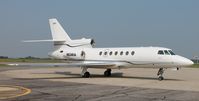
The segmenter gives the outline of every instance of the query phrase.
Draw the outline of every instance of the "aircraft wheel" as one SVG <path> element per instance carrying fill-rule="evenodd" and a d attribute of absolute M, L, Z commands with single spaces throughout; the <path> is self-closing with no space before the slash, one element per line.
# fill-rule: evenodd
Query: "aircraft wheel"
<path fill-rule="evenodd" d="M 83 77 L 88 78 L 90 77 L 90 73 L 89 72 L 85 72 L 83 76 Z"/>
<path fill-rule="evenodd" d="M 111 76 L 111 69 L 108 69 L 104 72 L 104 76 L 107 77 Z"/>
<path fill-rule="evenodd" d="M 163 76 L 159 76 L 158 79 L 160 81 L 164 80 L 164 77 Z"/>

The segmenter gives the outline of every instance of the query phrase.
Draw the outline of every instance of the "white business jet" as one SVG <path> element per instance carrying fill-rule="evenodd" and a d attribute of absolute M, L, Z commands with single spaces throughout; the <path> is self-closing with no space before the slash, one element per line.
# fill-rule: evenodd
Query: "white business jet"
<path fill-rule="evenodd" d="M 34 40 L 24 41 L 27 42 L 53 42 L 54 44 L 54 51 L 50 52 L 49 55 L 52 58 L 59 59 L 63 59 L 69 61 L 73 61 L 73 62 L 69 64 L 73 64 L 82 67 L 82 69 L 81 76 L 86 78 L 90 77 L 90 73 L 87 70 L 88 68 L 105 69 L 104 76 L 107 77 L 111 76 L 111 69 L 136 68 L 158 68 L 159 70 L 157 74 L 159 80 L 163 80 L 163 74 L 165 69 L 168 68 L 175 68 L 178 70 L 179 67 L 189 66 L 193 64 L 194 63 L 190 60 L 184 57 L 177 55 L 176 56 L 172 50 L 168 48 L 158 47 L 126 47 L 104 48 L 95 48 L 93 47 L 95 43 L 93 39 L 86 39 L 84 38 L 80 39 L 72 40 L 65 31 L 57 20 L 53 18 L 54 19 L 49 19 L 50 26 L 53 40 Z"/>

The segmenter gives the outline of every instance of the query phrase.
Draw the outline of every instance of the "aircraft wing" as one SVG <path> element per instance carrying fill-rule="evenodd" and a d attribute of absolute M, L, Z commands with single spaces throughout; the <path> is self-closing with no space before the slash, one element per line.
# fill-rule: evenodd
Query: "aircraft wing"
<path fill-rule="evenodd" d="M 71 62 L 73 63 L 9 63 L 6 65 L 10 66 L 25 67 L 81 67 L 96 68 L 100 68 L 115 67 L 116 65 L 116 64 L 109 62 L 111 63 L 107 62 L 81 62 L 75 63 Z"/>

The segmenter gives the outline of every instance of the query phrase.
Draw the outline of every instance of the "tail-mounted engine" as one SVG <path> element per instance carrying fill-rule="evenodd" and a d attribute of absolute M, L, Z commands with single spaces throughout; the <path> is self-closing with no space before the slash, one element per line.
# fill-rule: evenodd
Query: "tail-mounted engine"
<path fill-rule="evenodd" d="M 94 39 L 89 39 L 83 38 L 81 39 L 73 40 L 64 44 L 68 45 L 70 47 L 94 47 L 95 43 Z"/>

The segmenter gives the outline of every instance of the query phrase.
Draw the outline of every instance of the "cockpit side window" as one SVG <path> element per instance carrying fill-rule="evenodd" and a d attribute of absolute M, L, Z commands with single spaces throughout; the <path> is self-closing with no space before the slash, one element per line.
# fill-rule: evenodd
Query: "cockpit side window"
<path fill-rule="evenodd" d="M 175 55 L 175 53 L 170 50 L 168 50 L 171 55 Z"/>
<path fill-rule="evenodd" d="M 160 55 L 164 55 L 164 54 L 163 50 L 159 50 L 158 53 Z"/>
<path fill-rule="evenodd" d="M 165 55 L 170 55 L 170 53 L 166 50 L 164 50 Z"/>

